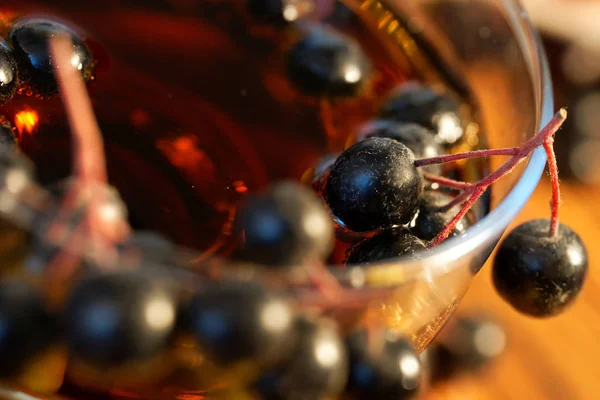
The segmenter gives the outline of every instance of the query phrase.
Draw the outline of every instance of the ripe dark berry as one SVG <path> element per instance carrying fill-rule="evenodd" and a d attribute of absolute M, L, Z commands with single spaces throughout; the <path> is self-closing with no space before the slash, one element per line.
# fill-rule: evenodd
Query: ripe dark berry
<path fill-rule="evenodd" d="M 265 193 L 248 196 L 238 209 L 234 225 L 234 229 L 240 240 L 241 244 L 235 256 L 246 261 L 272 266 L 289 266 L 300 265 L 312 258 L 325 259 L 331 251 L 333 244 L 334 227 L 330 216 L 323 203 L 310 188 L 295 182 L 283 182 L 271 186 Z"/>
<path fill-rule="evenodd" d="M 0 152 L 13 151 L 17 149 L 18 145 L 15 133 L 13 128 L 9 121 L 2 116 L 0 116 Z"/>
<path fill-rule="evenodd" d="M 345 151 L 337 160 L 331 169 L 326 185 L 326 199 L 332 212 L 342 224 L 352 231 L 361 232 L 378 230 L 409 222 L 414 216 L 423 185 L 421 177 L 414 164 L 414 155 L 406 146 L 392 139 L 380 138 L 371 138 L 357 143 Z"/>
<path fill-rule="evenodd" d="M 0 104 L 9 100 L 10 100 L 16 91 L 18 82 L 18 73 L 16 61 L 15 61 L 12 48 L 7 43 L 0 39 Z"/>
<path fill-rule="evenodd" d="M 393 121 L 377 120 L 366 125 L 359 133 L 359 139 L 374 137 L 393 139 L 405 145 L 413 152 L 416 159 L 436 157 L 442 155 L 443 151 L 440 145 L 435 141 L 433 133 L 426 128 L 420 125 L 412 123 L 398 123 Z M 435 174 L 441 174 L 441 165 L 431 165 L 423 168 L 426 171 Z"/>
<path fill-rule="evenodd" d="M 430 373 L 433 381 L 449 379 L 461 373 L 468 373 L 475 372 L 486 366 L 490 361 L 497 357 L 504 351 L 506 343 L 506 336 L 503 328 L 494 321 L 488 318 L 479 316 L 459 317 L 449 323 L 439 336 L 437 341 L 430 345 L 428 359 L 430 366 Z"/>
<path fill-rule="evenodd" d="M 588 256 L 585 246 L 577 234 L 567 226 L 560 224 L 556 236 L 549 236 L 550 221 L 540 219 L 526 222 L 520 225 L 511 232 L 499 247 L 494 260 L 493 275 L 494 284 L 500 295 L 516 309 L 521 312 L 535 317 L 544 317 L 558 314 L 574 301 L 583 286 L 588 266 Z"/>
<path fill-rule="evenodd" d="M 400 122 L 415 123 L 421 125 L 435 133 L 435 140 L 441 144 L 452 144 L 462 137 L 463 130 L 459 113 L 459 104 L 450 97 L 440 93 L 431 88 L 418 83 L 408 82 L 392 93 L 383 106 L 380 115 L 381 119 L 388 119 Z"/>
<path fill-rule="evenodd" d="M 4 281 L 0 285 L 0 377 L 8 377 L 18 375 L 26 365 L 51 345 L 57 334 L 57 326 L 56 322 L 47 309 L 39 293 L 33 288 L 23 282 L 15 281 Z"/>
<path fill-rule="evenodd" d="M 460 209 L 459 205 L 447 211 L 440 211 L 440 207 L 445 205 L 452 201 L 452 197 L 436 191 L 426 190 L 422 195 L 419 201 L 417 216 L 409 225 L 411 232 L 421 239 L 426 241 L 431 240 L 437 236 L 442 230 L 454 217 Z M 463 234 L 472 223 L 466 215 L 459 222 L 452 231 L 449 237 L 454 237 Z"/>
<path fill-rule="evenodd" d="M 195 337 L 208 356 L 217 362 L 224 365 L 243 360 L 256 360 L 264 362 L 278 361 L 290 351 L 294 341 L 295 318 L 292 308 L 283 297 L 269 292 L 257 283 L 247 282 L 225 282 L 200 291 L 191 302 L 187 316 L 188 324 Z"/>
<path fill-rule="evenodd" d="M 272 400 L 337 398 L 343 389 L 347 381 L 348 371 L 348 364 L 347 353 L 343 342 L 333 324 L 328 321 L 309 321 L 302 319 L 297 322 L 297 334 L 298 339 L 294 351 L 289 355 L 289 359 L 277 368 L 263 372 L 255 386 L 256 391 L 260 393 L 261 398 Z"/>
<path fill-rule="evenodd" d="M 401 257 L 414 259 L 420 257 L 427 249 L 425 243 L 414 235 L 409 231 L 402 227 L 383 231 L 354 245 L 350 250 L 346 262 L 348 265 L 353 264 L 361 264 L 363 265 Z"/>
<path fill-rule="evenodd" d="M 419 358 L 411 344 L 406 340 L 388 333 L 376 338 L 370 344 L 367 338 L 367 332 L 359 331 L 351 334 L 347 340 L 350 359 L 350 374 L 348 384 L 348 392 L 356 399 L 401 400 L 418 398 L 423 371 Z"/>
<path fill-rule="evenodd" d="M 73 49 L 72 64 L 79 70 L 86 81 L 92 78 L 94 63 L 92 55 L 80 35 L 70 28 L 56 21 L 44 18 L 27 18 L 16 21 L 10 32 L 10 37 L 22 80 L 31 90 L 33 94 L 45 96 L 58 94 L 58 87 L 54 77 L 49 45 L 49 39 L 61 33 L 69 34 L 73 42 Z"/>
<path fill-rule="evenodd" d="M 288 71 L 290 79 L 304 91 L 310 94 L 317 95 L 344 96 L 353 96 L 360 90 L 371 72 L 371 64 L 358 43 L 353 39 L 321 27 L 316 27 L 311 29 L 308 36 L 295 45 L 290 52 L 288 62 Z"/>
<path fill-rule="evenodd" d="M 176 322 L 177 301 L 172 289 L 168 283 L 144 271 L 123 271 L 93 276 L 79 283 L 69 297 L 65 311 L 64 322 L 67 343 L 72 354 L 81 361 L 96 367 L 105 367 L 118 366 L 131 362 L 144 361 L 160 354 L 169 345 Z"/>

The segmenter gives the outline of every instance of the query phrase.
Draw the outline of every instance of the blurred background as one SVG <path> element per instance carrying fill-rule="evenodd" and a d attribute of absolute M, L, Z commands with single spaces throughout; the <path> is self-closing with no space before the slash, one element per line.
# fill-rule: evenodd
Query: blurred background
<path fill-rule="evenodd" d="M 571 309 L 564 314 L 548 320 L 536 320 L 520 315 L 497 296 L 490 279 L 491 265 L 486 265 L 474 281 L 462 304 L 446 330 L 460 333 L 462 343 L 446 343 L 442 333 L 436 347 L 444 349 L 470 348 L 478 354 L 454 354 L 455 358 L 463 358 L 461 368 L 442 371 L 441 375 L 453 375 L 451 380 L 437 377 L 426 399 L 530 399 L 559 400 L 597 399 L 600 392 L 600 348 L 597 341 L 600 330 L 600 266 L 598 262 L 600 250 L 595 244 L 600 236 L 600 22 L 600 0 L 520 0 L 541 33 L 548 56 L 553 76 L 556 108 L 567 106 L 569 116 L 566 125 L 556 137 L 556 148 L 562 181 L 563 205 L 561 219 L 576 230 L 588 246 L 590 261 L 588 280 L 580 298 Z M 547 216 L 550 193 L 549 181 L 543 179 L 533 197 L 513 225 L 534 218 Z M 496 322 L 499 330 L 482 329 L 481 315 Z M 474 320 L 479 324 L 478 331 L 461 331 L 458 327 Z M 478 335 L 486 335 L 487 348 L 477 347 Z M 480 357 L 467 369 L 465 357 Z"/>

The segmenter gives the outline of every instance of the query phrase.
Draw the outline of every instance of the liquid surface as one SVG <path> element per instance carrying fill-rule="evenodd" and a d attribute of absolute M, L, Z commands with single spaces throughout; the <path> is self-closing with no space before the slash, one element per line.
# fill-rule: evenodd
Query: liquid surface
<path fill-rule="evenodd" d="M 179 244 L 226 253 L 228 225 L 236 203 L 247 193 L 264 187 L 270 182 L 287 178 L 298 179 L 325 154 L 343 150 L 347 138 L 376 113 L 382 99 L 389 91 L 409 77 L 408 71 L 400 71 L 368 30 L 354 15 L 342 15 L 328 25 L 359 40 L 374 66 L 371 75 L 360 95 L 340 100 L 306 95 L 287 78 L 286 64 L 289 48 L 301 38 L 301 31 L 291 28 L 277 28 L 258 22 L 246 11 L 243 1 L 207 1 L 196 4 L 189 12 L 169 10 L 164 2 L 150 1 L 140 4 L 109 1 L 100 5 L 81 6 L 75 9 L 57 7 L 48 11 L 55 18 L 72 21 L 86 34 L 87 41 L 97 61 L 96 79 L 88 86 L 106 144 L 107 163 L 111 183 L 117 187 L 127 204 L 134 227 L 161 231 Z M 49 183 L 68 176 L 71 164 L 69 133 L 61 100 L 57 98 L 38 99 L 21 95 L 0 107 L 0 112 L 11 120 L 34 115 L 37 120 L 33 125 L 19 124 L 22 148 L 36 163 L 41 183 Z M 40 6 L 19 2 L 19 13 L 39 13 Z"/>

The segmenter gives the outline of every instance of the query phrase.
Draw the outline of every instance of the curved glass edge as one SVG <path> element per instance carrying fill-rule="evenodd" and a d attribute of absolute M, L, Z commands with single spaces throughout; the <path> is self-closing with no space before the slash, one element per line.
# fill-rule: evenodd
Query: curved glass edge
<path fill-rule="evenodd" d="M 409 281 L 423 279 L 430 280 L 437 276 L 443 275 L 463 265 L 459 260 L 465 259 L 470 255 L 475 258 L 477 250 L 482 250 L 498 241 L 508 226 L 519 213 L 536 189 L 546 164 L 546 154 L 542 148 L 538 148 L 532 154 L 521 176 L 513 188 L 497 207 L 473 226 L 462 236 L 450 239 L 441 244 L 420 260 L 401 260 L 369 265 L 365 270 L 366 281 L 378 285 L 398 285 Z M 508 13 L 514 24 L 526 28 L 514 34 L 524 36 L 522 42 L 530 42 L 533 50 L 533 57 L 537 57 L 538 65 L 528 61 L 531 77 L 536 76 L 539 71 L 541 85 L 535 89 L 536 98 L 540 101 L 539 114 L 539 127 L 545 126 L 554 116 L 554 107 L 552 81 L 547 58 L 540 39 L 520 5 L 516 2 L 511 2 L 514 6 Z M 529 34 L 529 40 L 525 39 Z"/>

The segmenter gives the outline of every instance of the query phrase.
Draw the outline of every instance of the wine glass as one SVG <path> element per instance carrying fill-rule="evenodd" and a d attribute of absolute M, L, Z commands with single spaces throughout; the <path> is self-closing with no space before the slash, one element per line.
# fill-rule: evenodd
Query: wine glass
<path fill-rule="evenodd" d="M 313 102 L 297 96 L 279 74 L 280 60 L 272 56 L 272 38 L 282 34 L 276 41 L 278 47 L 294 39 L 294 33 L 278 33 L 269 26 L 256 26 L 245 13 L 233 19 L 222 7 L 227 2 L 235 11 L 244 8 L 244 1 L 102 1 L 76 5 L 62 0 L 44 1 L 7 1 L 0 24 L 0 32 L 7 32 L 10 17 L 35 14 L 72 22 L 93 39 L 88 43 L 98 61 L 97 79 L 88 88 L 106 143 L 107 164 L 111 182 L 117 187 L 128 206 L 133 225 L 163 232 L 180 245 L 197 248 L 197 257 L 227 249 L 227 229 L 199 230 L 198 226 L 229 226 L 233 206 L 249 191 L 263 187 L 268 180 L 302 176 L 318 156 L 339 148 L 347 139 L 346 128 L 365 121 L 371 113 L 362 102 L 341 105 L 327 97 Z M 378 43 L 380 53 L 428 84 L 449 88 L 472 107 L 472 120 L 464 129 L 473 134 L 467 147 L 517 147 L 551 119 L 553 108 L 550 77 L 542 47 L 521 6 L 513 0 L 406 0 L 344 0 L 347 13 L 328 21 L 342 30 L 361 20 L 361 35 L 367 43 Z M 487 213 L 460 237 L 448 239 L 420 260 L 390 260 L 363 268 L 329 269 L 339 282 L 358 293 L 374 289 L 388 289 L 385 299 L 370 299 L 361 310 L 380 323 L 410 338 L 418 350 L 425 349 L 458 305 L 475 274 L 480 270 L 500 237 L 534 190 L 545 165 L 544 151 L 535 151 L 527 165 L 493 186 L 489 197 L 480 205 Z M 70 174 L 69 157 L 50 157 L 47 153 L 69 155 L 68 137 L 47 133 L 59 129 L 68 132 L 60 101 L 20 96 L 3 113 L 33 112 L 39 120 L 32 126 L 18 125 L 23 151 L 38 165 L 38 179 L 45 185 Z M 333 8 L 319 0 L 306 9 L 298 6 L 287 16 L 301 32 L 332 14 Z M 294 124 L 307 118 L 308 108 L 332 124 L 319 141 L 304 144 L 301 132 L 311 125 L 285 126 L 290 117 Z M 251 134 L 264 127 L 264 115 L 254 112 L 252 105 L 263 111 L 278 104 L 299 114 L 271 115 L 273 126 L 285 127 L 279 137 L 274 130 L 263 136 Z M 32 213 L 4 213 L 5 218 L 32 228 Z M 176 275 L 192 280 L 196 270 L 179 263 Z M 485 174 L 497 160 L 491 160 L 475 173 Z M 245 99 L 267 99 L 263 108 Z M 188 388 L 176 385 L 180 394 L 203 389 Z M 166 399 L 176 395 L 171 386 L 162 393 Z M 116 389 L 113 396 L 136 395 Z M 147 150 L 146 138 L 152 138 L 153 150 Z M 204 215 L 205 209 L 215 210 L 216 217 Z M 187 251 L 182 251 L 182 259 L 193 259 Z M 389 83 L 374 92 L 390 89 Z M 249 68 L 239 68 L 248 59 Z"/>

